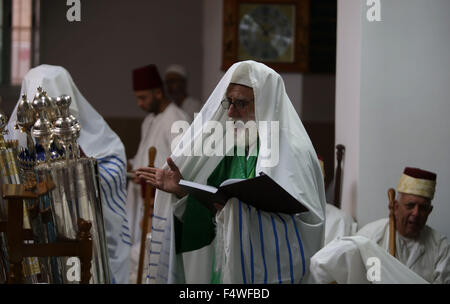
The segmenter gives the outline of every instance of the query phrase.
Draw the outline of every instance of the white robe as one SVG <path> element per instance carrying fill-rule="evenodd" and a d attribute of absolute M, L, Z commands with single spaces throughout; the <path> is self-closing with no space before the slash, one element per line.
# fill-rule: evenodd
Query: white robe
<path fill-rule="evenodd" d="M 397 232 L 396 235 L 396 257 L 406 266 L 430 283 L 450 283 L 450 246 L 446 237 L 428 226 L 425 226 L 416 240 L 403 237 Z M 380 246 L 386 250 L 389 248 L 389 220 L 386 218 L 368 224 L 361 229 L 357 234 L 373 240 Z"/>
<path fill-rule="evenodd" d="M 141 244 L 139 243 L 134 245 L 131 249 L 130 258 L 130 275 L 129 284 L 133 284 L 137 282 L 138 269 L 139 265 L 140 251 Z M 144 258 L 143 267 L 142 278 L 141 282 L 145 282 L 148 270 L 148 265 L 149 251 L 151 239 L 151 233 L 148 233 L 146 237 L 145 251 Z"/>
<path fill-rule="evenodd" d="M 136 154 L 134 158 L 130 160 L 133 170 L 143 167 L 148 166 L 148 151 L 151 146 L 155 147 L 157 151 L 154 163 L 155 167 L 162 167 L 166 160 L 171 154 L 171 145 L 173 138 L 177 135 L 171 133 L 171 127 L 174 122 L 179 120 L 188 121 L 186 114 L 173 103 L 170 103 L 165 110 L 157 115 L 151 114 L 147 115 L 142 124 L 141 131 L 141 140 Z M 140 243 L 141 235 L 141 230 L 139 225 L 143 215 L 143 200 L 141 194 L 141 185 L 137 185 L 132 182 L 129 182 L 127 194 L 127 203 L 126 203 L 131 232 L 131 238 L 133 245 Z"/>
<path fill-rule="evenodd" d="M 173 216 L 164 219 L 154 218 L 150 254 L 148 283 L 210 283 L 213 257 L 215 252 L 216 264 L 222 271 L 222 283 L 295 283 L 304 282 L 308 278 L 310 257 L 323 246 L 324 235 L 325 199 L 323 179 L 316 153 L 306 132 L 286 93 L 284 85 L 280 75 L 264 65 L 253 61 L 246 61 L 250 66 L 250 75 L 255 98 L 255 110 L 256 122 L 279 122 L 279 136 L 269 137 L 270 132 L 262 124 L 257 126 L 260 137 L 260 149 L 256 167 L 256 174 L 263 172 L 269 176 L 307 208 L 307 212 L 290 216 L 260 211 L 248 207 L 232 198 L 216 216 L 218 233 L 216 237 L 218 248 L 214 248 L 216 241 L 206 247 L 176 255 Z M 194 131 L 194 139 L 190 129 L 185 133 L 172 157 L 182 174 L 184 179 L 205 184 L 209 176 L 221 160 L 222 156 L 204 156 L 192 157 L 183 155 L 193 144 L 194 148 L 198 142 L 200 147 L 210 140 L 209 132 L 202 134 L 209 121 L 217 121 L 223 124 L 228 119 L 226 111 L 220 105 L 230 81 L 233 72 L 240 63 L 236 63 L 226 73 L 201 110 L 202 115 L 196 117 L 191 127 Z M 162 203 L 155 207 L 155 215 L 166 214 L 168 210 L 181 220 L 186 206 L 186 197 L 180 200 L 174 195 L 157 190 L 155 201 Z M 274 145 L 279 144 L 279 158 L 275 165 L 268 159 L 271 154 L 269 140 Z M 221 135 L 216 145 L 224 144 L 225 138 Z M 180 145 L 186 141 L 189 145 Z"/>
<path fill-rule="evenodd" d="M 367 284 L 371 283 L 386 284 L 426 284 L 427 282 L 417 275 L 380 247 L 373 241 L 361 236 L 353 236 L 351 237 L 344 237 L 335 239 L 329 244 L 316 253 L 311 259 L 310 269 L 311 277 L 314 283 L 328 284 L 334 282 L 340 284 Z"/>
<path fill-rule="evenodd" d="M 326 205 L 325 234 L 325 245 L 329 243 L 333 240 L 338 237 L 351 236 L 355 234 L 357 230 L 357 224 L 350 215 L 338 208 L 328 203 Z"/>

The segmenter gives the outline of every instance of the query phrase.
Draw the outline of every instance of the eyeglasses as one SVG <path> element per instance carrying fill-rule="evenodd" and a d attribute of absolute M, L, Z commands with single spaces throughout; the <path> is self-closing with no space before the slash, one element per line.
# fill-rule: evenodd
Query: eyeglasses
<path fill-rule="evenodd" d="M 231 98 L 229 98 L 227 97 L 222 100 L 221 104 L 224 109 L 227 110 L 233 105 L 239 110 L 241 110 L 245 108 L 252 100 L 251 101 L 239 99 L 235 99 L 233 102 Z"/>

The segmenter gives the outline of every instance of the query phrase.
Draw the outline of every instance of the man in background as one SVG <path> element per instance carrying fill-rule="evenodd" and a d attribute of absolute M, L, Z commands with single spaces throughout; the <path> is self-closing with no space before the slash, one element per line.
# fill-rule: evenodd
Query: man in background
<path fill-rule="evenodd" d="M 154 164 L 157 168 L 163 166 L 167 158 L 171 153 L 171 143 L 173 138 L 171 132 L 172 125 L 176 120 L 188 121 L 186 114 L 166 97 L 160 75 L 156 66 L 152 64 L 133 70 L 133 88 L 137 101 L 137 105 L 147 114 L 142 124 L 141 131 L 141 138 L 136 155 L 129 162 L 133 173 L 137 168 L 149 165 L 148 152 L 150 147 L 155 147 L 157 152 L 155 157 Z M 143 197 L 143 186 L 135 175 L 128 186 L 127 199 L 127 210 L 130 222 L 131 234 L 131 238 L 133 245 L 131 257 L 131 273 L 130 282 L 134 284 L 137 268 L 141 236 L 141 232 L 140 223 L 142 219 L 144 202 Z"/>
<path fill-rule="evenodd" d="M 164 80 L 168 98 L 169 98 L 183 110 L 184 110 L 189 117 L 191 121 L 194 119 L 194 113 L 198 113 L 202 107 L 202 105 L 200 101 L 188 95 L 187 90 L 187 73 L 184 67 L 180 65 L 172 65 L 168 67 L 165 73 L 165 78 Z"/>

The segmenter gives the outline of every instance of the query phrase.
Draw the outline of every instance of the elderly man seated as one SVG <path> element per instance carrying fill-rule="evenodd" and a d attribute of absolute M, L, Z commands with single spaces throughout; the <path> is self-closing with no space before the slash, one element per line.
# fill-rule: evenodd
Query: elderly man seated
<path fill-rule="evenodd" d="M 446 237 L 430 227 L 426 225 L 428 217 L 433 209 L 431 202 L 434 196 L 436 181 L 436 174 L 416 168 L 405 168 L 404 172 L 398 184 L 398 195 L 394 203 L 394 208 L 396 235 L 396 250 L 395 255 L 399 261 L 430 283 L 450 283 L 450 247 Z M 389 242 L 389 220 L 386 218 L 368 224 L 360 230 L 357 234 L 368 238 L 374 241 L 380 246 L 387 250 Z"/>

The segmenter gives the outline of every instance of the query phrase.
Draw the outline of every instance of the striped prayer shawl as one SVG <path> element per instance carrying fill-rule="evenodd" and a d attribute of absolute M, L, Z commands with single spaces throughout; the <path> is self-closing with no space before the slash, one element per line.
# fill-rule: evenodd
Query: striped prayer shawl
<path fill-rule="evenodd" d="M 128 260 L 131 247 L 131 239 L 130 232 L 126 210 L 126 165 L 124 161 L 115 155 L 98 159 L 98 166 L 100 178 L 100 189 L 102 197 L 102 203 L 108 247 L 108 251 L 111 270 L 113 278 L 113 282 L 118 283 L 128 283 Z"/>

